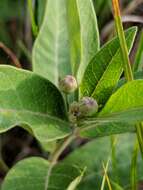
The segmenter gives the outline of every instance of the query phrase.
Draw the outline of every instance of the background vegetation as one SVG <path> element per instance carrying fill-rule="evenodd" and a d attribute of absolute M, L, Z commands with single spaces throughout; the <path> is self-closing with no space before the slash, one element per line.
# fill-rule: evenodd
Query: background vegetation
<path fill-rule="evenodd" d="M 60 158 L 61 159 L 65 158 L 69 153 L 78 147 L 85 144 L 81 149 L 76 151 L 64 160 L 64 164 L 72 163 L 73 165 L 77 162 L 82 162 L 83 166 L 87 165 L 89 168 L 89 174 L 85 180 L 81 183 L 80 189 L 84 190 L 91 189 L 96 183 L 102 184 L 101 189 L 103 189 L 105 178 L 108 182 L 108 177 L 105 172 L 108 170 L 109 175 L 112 179 L 113 190 L 115 188 L 121 190 L 123 186 L 130 189 L 128 186 L 130 180 L 133 184 L 134 189 L 134 179 L 136 171 L 135 167 L 137 167 L 138 175 L 138 189 L 143 189 L 143 164 L 139 155 L 138 160 L 139 165 L 136 164 L 136 152 L 139 152 L 136 147 L 134 142 L 136 137 L 133 135 L 121 135 L 116 148 L 114 147 L 114 143 L 112 143 L 112 152 L 111 154 L 110 143 L 115 141 L 115 136 L 110 138 L 106 137 L 103 139 L 98 139 L 87 144 L 86 143 L 90 140 L 78 138 L 71 146 L 66 149 Z M 14 66 L 23 68 L 28 70 L 32 70 L 32 65 L 31 61 L 32 57 L 32 48 L 41 26 L 43 19 L 45 7 L 45 0 L 35 0 L 32 5 L 30 0 L 0 0 L 0 64 L 14 65 Z M 0 153 L 1 159 L 0 168 L 0 180 L 2 182 L 8 170 L 16 163 L 24 158 L 32 156 L 40 156 L 47 159 L 49 152 L 44 150 L 48 147 L 45 145 L 41 146 L 37 140 L 27 132 L 17 126 L 16 128 L 12 129 L 5 133 L 0 135 Z M 138 31 L 134 47 L 130 55 L 132 63 L 137 61 L 138 65 L 142 61 L 143 45 L 143 36 L 142 32 L 143 22 L 143 0 L 121 0 L 121 6 L 122 18 L 125 28 L 129 28 L 131 26 L 138 26 Z M 99 27 L 101 46 L 109 40 L 115 35 L 115 29 L 113 19 L 111 0 L 93 0 Z M 110 167 L 108 168 L 108 158 L 113 159 L 113 165 L 114 171 L 112 171 L 110 176 Z M 104 179 L 101 183 L 101 179 L 95 172 L 95 170 L 103 174 Z M 129 172 L 124 178 L 123 167 Z M 118 150 L 116 156 L 116 161 L 114 162 L 115 150 Z M 84 160 L 78 155 L 85 155 Z M 107 183 L 104 188 L 109 188 L 109 184 Z M 140 64 L 140 70 L 142 70 L 143 64 Z M 52 143 L 50 147 L 52 149 L 53 145 Z"/>

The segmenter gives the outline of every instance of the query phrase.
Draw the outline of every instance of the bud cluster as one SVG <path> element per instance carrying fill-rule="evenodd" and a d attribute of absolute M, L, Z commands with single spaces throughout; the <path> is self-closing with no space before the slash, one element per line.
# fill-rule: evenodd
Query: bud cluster
<path fill-rule="evenodd" d="M 79 119 L 81 118 L 88 117 L 92 116 L 97 113 L 98 109 L 98 105 L 95 99 L 94 99 L 90 97 L 84 97 L 78 102 L 74 102 L 70 105 L 69 112 L 69 119 L 71 122 L 75 122 Z"/>
<path fill-rule="evenodd" d="M 92 116 L 96 114 L 98 110 L 98 105 L 96 101 L 96 100 L 91 97 L 84 97 L 78 102 L 74 101 L 69 107 L 69 120 L 74 123 L 81 118 L 88 117 Z M 77 82 L 74 76 L 70 75 L 68 75 L 66 76 L 61 81 L 60 79 L 59 86 L 60 90 L 66 94 L 68 94 L 74 92 L 77 88 L 78 87 Z"/>

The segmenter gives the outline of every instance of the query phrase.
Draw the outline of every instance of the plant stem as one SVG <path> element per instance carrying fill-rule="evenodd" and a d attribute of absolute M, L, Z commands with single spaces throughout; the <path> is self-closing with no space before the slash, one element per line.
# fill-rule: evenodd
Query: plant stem
<path fill-rule="evenodd" d="M 138 156 L 139 148 L 138 140 L 136 140 L 134 147 L 132 158 L 131 165 L 131 186 L 132 190 L 137 190 L 138 189 L 137 186 L 137 160 Z"/>
<path fill-rule="evenodd" d="M 123 66 L 126 80 L 129 81 L 133 80 L 133 76 L 130 62 L 128 54 L 128 50 L 125 37 L 122 23 L 120 10 L 119 5 L 119 4 L 118 0 L 112 0 L 114 12 L 114 16 L 116 27 L 117 32 L 119 39 L 121 49 L 122 53 L 123 61 Z"/>
<path fill-rule="evenodd" d="M 34 16 L 33 9 L 32 0 L 28 0 L 28 7 L 31 19 L 32 28 L 33 34 L 35 37 L 38 35 L 38 26 L 36 24 Z"/>
<path fill-rule="evenodd" d="M 69 145 L 76 137 L 78 133 L 78 129 L 75 129 L 71 135 L 65 139 L 65 140 L 61 145 L 61 146 L 56 148 L 56 149 L 50 157 L 49 159 L 50 163 L 50 166 L 49 166 L 45 182 L 45 190 L 48 190 L 50 176 L 52 172 L 53 167 L 56 165 L 59 157 L 62 153 Z"/>
<path fill-rule="evenodd" d="M 123 27 L 121 19 L 121 16 L 119 4 L 119 0 L 112 0 L 113 7 L 114 11 L 114 16 L 116 27 L 117 32 L 119 39 L 121 49 L 122 53 L 123 61 L 123 65 L 126 81 L 127 79 L 127 82 L 134 80 L 133 77 L 132 69 L 131 66 L 128 54 L 128 50 L 125 38 Z M 140 150 L 143 158 L 143 127 L 142 123 L 140 123 L 136 125 L 136 127 L 137 135 L 140 147 Z"/>
<path fill-rule="evenodd" d="M 68 94 L 64 94 L 66 107 L 67 113 L 69 109 L 69 107 Z"/>

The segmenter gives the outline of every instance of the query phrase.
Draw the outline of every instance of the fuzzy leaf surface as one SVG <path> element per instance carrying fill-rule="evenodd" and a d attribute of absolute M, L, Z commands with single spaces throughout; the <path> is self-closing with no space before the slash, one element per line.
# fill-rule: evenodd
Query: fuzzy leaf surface
<path fill-rule="evenodd" d="M 112 153 L 112 148 L 111 137 L 104 137 L 96 139 L 93 141 L 91 141 L 78 149 L 77 149 L 66 158 L 63 162 L 64 164 L 68 163 L 77 165 L 82 168 L 86 166 L 86 171 L 82 181 L 81 182 L 77 189 L 80 190 L 87 190 L 100 189 L 104 173 L 103 172 L 103 167 L 102 165 L 104 161 L 105 165 L 109 160 L 108 175 L 109 176 L 111 183 L 112 181 L 125 189 L 126 186 L 130 186 L 131 185 L 130 176 L 131 161 L 134 147 L 134 143 L 136 142 L 136 135 L 134 134 L 126 133 L 128 134 L 116 135 L 115 138 L 114 145 L 115 153 L 114 158 L 113 160 Z M 142 173 L 143 162 L 140 154 L 138 154 L 137 163 L 137 182 L 142 181 L 143 179 L 143 171 Z M 114 190 L 114 186 L 112 186 L 113 188 Z"/>
<path fill-rule="evenodd" d="M 58 82 L 59 78 L 71 73 L 70 62 L 69 46 L 68 42 L 69 36 L 68 38 L 67 17 L 66 0 L 46 0 L 46 4 L 45 13 L 42 25 L 38 36 L 36 40 L 34 45 L 32 58 L 33 58 L 33 71 L 48 79 L 55 84 L 58 85 Z"/>
<path fill-rule="evenodd" d="M 4 132 L 16 126 L 21 126 L 30 132 L 40 141 L 46 142 L 62 138 L 66 136 L 70 133 L 70 129 L 66 121 L 66 112 L 65 108 L 64 101 L 61 94 L 57 88 L 53 84 L 47 80 L 31 72 L 19 69 L 9 66 L 0 66 L 0 82 L 1 80 L 0 89 L 0 133 Z"/>
<path fill-rule="evenodd" d="M 49 166 L 49 162 L 43 158 L 33 157 L 32 158 L 28 158 L 21 161 L 16 164 L 10 171 L 6 177 L 4 182 L 2 186 L 2 190 L 18 190 L 16 189 L 23 190 L 44 190 L 45 188 L 45 181 L 47 173 Z M 49 182 L 48 190 L 58 189 L 59 190 L 67 190 L 67 189 L 69 185 L 76 177 L 80 175 L 80 170 L 76 167 L 77 166 L 60 164 L 54 167 Z"/>
<path fill-rule="evenodd" d="M 72 68 L 74 73 L 77 77 L 78 82 L 80 83 L 83 76 L 85 70 L 88 64 L 92 58 L 99 49 L 100 43 L 98 27 L 97 22 L 96 14 L 94 9 L 93 2 L 90 0 L 89 1 L 85 0 L 69 0 L 68 2 L 67 0 L 68 10 L 68 14 L 70 39 L 71 59 Z"/>

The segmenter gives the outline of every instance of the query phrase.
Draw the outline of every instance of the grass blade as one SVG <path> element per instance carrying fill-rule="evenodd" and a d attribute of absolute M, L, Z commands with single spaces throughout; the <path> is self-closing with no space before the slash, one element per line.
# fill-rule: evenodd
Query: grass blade
<path fill-rule="evenodd" d="M 134 80 L 133 75 L 130 62 L 128 54 L 128 50 L 125 38 L 122 22 L 121 17 L 120 9 L 119 4 L 119 0 L 112 0 L 113 7 L 114 11 L 114 16 L 116 27 L 117 32 L 119 39 L 120 44 L 122 52 L 123 61 L 123 65 L 125 76 L 127 82 Z M 136 125 L 137 135 L 140 146 L 140 150 L 143 158 L 143 127 L 142 123 L 140 123 Z"/>
<path fill-rule="evenodd" d="M 111 185 L 110 180 L 107 173 L 109 163 L 108 161 L 105 167 L 104 163 L 103 162 L 103 166 L 105 178 L 106 179 L 109 190 L 113 190 L 112 189 Z"/>
<path fill-rule="evenodd" d="M 129 58 L 128 54 L 128 50 L 125 38 L 123 27 L 122 23 L 120 10 L 119 5 L 119 4 L 118 0 L 112 0 L 114 12 L 114 16 L 116 27 L 117 33 L 119 38 L 121 50 L 122 52 L 123 62 L 123 66 L 126 80 L 129 81 L 133 80 L 133 76 L 131 67 Z"/>

